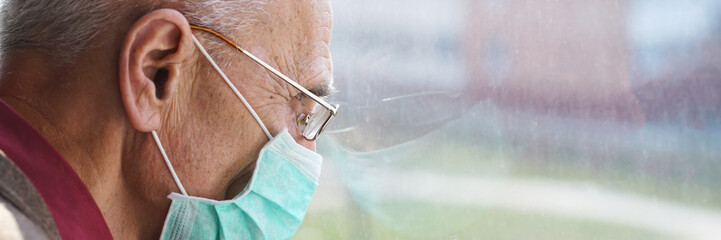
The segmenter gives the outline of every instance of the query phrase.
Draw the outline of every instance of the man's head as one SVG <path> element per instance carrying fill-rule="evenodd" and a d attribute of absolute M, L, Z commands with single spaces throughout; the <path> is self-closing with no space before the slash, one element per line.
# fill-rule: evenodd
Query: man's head
<path fill-rule="evenodd" d="M 322 95 L 329 94 L 332 70 L 329 48 L 331 25 L 330 5 L 328 1 L 264 0 L 146 1 L 76 0 L 70 1 L 5 0 L 2 43 L 3 76 L 0 82 L 0 97 L 37 112 L 39 121 L 52 125 L 49 138 L 79 173 L 94 195 L 103 194 L 102 186 L 119 184 L 133 190 L 140 202 L 167 203 L 166 194 L 177 189 L 149 133 L 152 129 L 158 132 L 179 177 L 191 195 L 219 199 L 234 195 L 247 179 L 259 150 L 268 140 L 253 118 L 194 45 L 191 36 L 196 36 L 255 110 L 274 136 L 286 127 L 298 143 L 313 150 L 315 144 L 304 139 L 296 128 L 298 116 L 311 110 L 315 102 L 299 96 L 298 91 L 216 37 L 190 28 L 190 24 L 211 28 L 223 34 L 303 86 Z M 98 172 L 101 166 L 116 166 L 120 172 Z M 85 156 L 83 160 L 74 159 L 71 155 Z M 117 160 L 106 157 L 114 154 L 119 155 Z M 96 198 L 101 206 L 103 200 Z"/>

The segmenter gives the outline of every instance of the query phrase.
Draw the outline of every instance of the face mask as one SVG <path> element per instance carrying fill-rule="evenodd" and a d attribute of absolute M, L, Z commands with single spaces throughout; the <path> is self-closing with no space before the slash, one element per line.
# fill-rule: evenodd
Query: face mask
<path fill-rule="evenodd" d="M 194 42 L 252 114 L 266 134 L 271 139 L 260 151 L 253 175 L 243 191 L 230 200 L 219 201 L 197 197 L 189 196 L 180 182 L 154 130 L 152 134 L 176 183 L 183 194 L 172 193 L 168 196 L 172 201 L 161 235 L 162 239 L 290 239 L 300 226 L 318 181 L 322 160 L 321 156 L 296 143 L 286 129 L 275 137 L 271 137 L 270 133 L 253 109 L 220 69 L 198 41 L 193 37 Z"/>

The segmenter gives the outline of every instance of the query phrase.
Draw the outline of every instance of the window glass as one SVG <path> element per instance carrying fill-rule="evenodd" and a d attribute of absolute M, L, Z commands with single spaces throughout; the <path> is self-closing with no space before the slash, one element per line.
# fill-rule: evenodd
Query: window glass
<path fill-rule="evenodd" d="M 332 46 L 337 92 L 331 101 L 341 103 L 338 114 L 318 141 L 318 151 L 325 157 L 321 179 L 304 222 L 294 239 L 718 239 L 721 234 L 721 31 L 721 0 L 676 1 L 672 0 L 452 0 L 442 1 L 420 0 L 333 0 L 334 20 Z"/>

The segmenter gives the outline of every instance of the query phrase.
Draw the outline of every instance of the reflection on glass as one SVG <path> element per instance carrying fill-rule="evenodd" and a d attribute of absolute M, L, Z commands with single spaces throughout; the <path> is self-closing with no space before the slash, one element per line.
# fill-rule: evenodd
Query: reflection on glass
<path fill-rule="evenodd" d="M 334 0 L 333 50 L 339 99 L 344 107 L 319 142 L 318 151 L 326 157 L 323 174 L 306 220 L 294 239 L 718 239 L 721 234 L 721 128 L 721 2 L 712 0 L 681 1 L 665 0 L 542 0 L 364 1 Z"/>

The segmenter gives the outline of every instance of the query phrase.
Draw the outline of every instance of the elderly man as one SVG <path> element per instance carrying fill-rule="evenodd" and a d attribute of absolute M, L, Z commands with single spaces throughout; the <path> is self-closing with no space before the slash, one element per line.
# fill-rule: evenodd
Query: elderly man
<path fill-rule="evenodd" d="M 321 99 L 331 92 L 332 63 L 330 57 L 331 11 L 329 2 L 322 0 L 197 0 L 193 1 L 29 0 L 5 0 L 2 19 L 2 66 L 0 78 L 0 213 L 0 238 L 53 239 L 148 239 L 160 237 L 164 239 L 288 239 L 298 229 L 316 185 L 322 158 L 313 152 L 315 139 L 338 108 Z"/>

